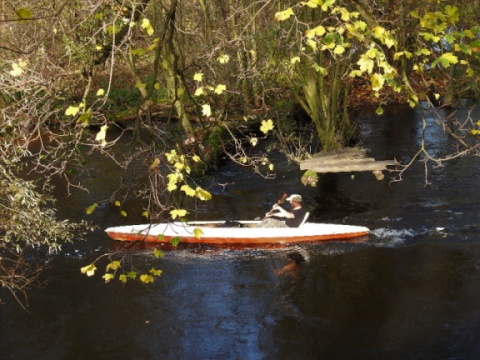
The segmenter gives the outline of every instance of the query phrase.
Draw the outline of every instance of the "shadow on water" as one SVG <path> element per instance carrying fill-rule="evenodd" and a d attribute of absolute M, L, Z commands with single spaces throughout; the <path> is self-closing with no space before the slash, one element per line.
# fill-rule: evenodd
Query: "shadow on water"
<path fill-rule="evenodd" d="M 276 180 L 266 182 L 243 168 L 228 163 L 211 175 L 213 180 L 210 189 L 215 195 L 211 203 L 198 205 L 197 219 L 251 219 L 263 215 L 284 192 L 302 194 L 314 220 L 369 226 L 373 233 L 355 242 L 331 242 L 279 250 L 215 250 L 207 248 L 166 252 L 163 259 L 156 259 L 150 251 L 138 251 L 133 255 L 146 269 L 161 268 L 164 274 L 150 287 L 135 283 L 103 283 L 100 277 L 88 278 L 80 274 L 79 268 L 112 249 L 112 243 L 102 231 L 105 227 L 140 220 L 120 217 L 116 208 L 100 207 L 90 218 L 100 227 L 86 242 L 75 244 L 53 260 L 46 274 L 50 279 L 44 288 L 31 291 L 27 313 L 13 304 L 1 305 L 0 352 L 2 359 L 103 359 L 115 357 L 123 359 L 472 359 L 480 357 L 480 346 L 477 340 L 480 327 L 480 238 L 477 231 L 480 196 L 477 190 L 480 169 L 475 158 L 460 158 L 443 168 L 429 169 L 430 185 L 425 185 L 423 164 L 413 166 L 400 183 L 379 182 L 369 173 L 322 175 L 317 188 L 306 188 L 298 181 L 301 171 L 285 162 L 280 163 Z M 379 118 L 365 111 L 360 117 L 362 142 L 376 159 L 409 161 L 418 147 L 421 136 L 421 117 L 411 109 L 394 108 Z M 82 219 L 86 207 L 97 199 L 106 197 L 115 178 L 114 169 L 97 163 L 93 180 L 96 193 L 74 195 L 63 202 L 61 215 Z M 428 142 L 437 154 L 450 146 L 450 140 L 442 131 L 433 129 L 428 133 Z"/>

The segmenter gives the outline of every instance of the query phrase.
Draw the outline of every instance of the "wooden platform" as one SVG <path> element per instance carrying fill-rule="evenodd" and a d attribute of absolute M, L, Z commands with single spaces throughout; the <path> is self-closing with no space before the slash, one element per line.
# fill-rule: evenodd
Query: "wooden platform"
<path fill-rule="evenodd" d="M 377 171 L 388 170 L 387 166 L 396 166 L 400 164 L 395 160 L 390 160 L 378 161 L 373 158 L 367 157 L 367 149 L 357 148 L 345 148 L 336 151 L 322 152 L 315 154 L 310 158 L 302 161 L 300 164 L 300 170 L 310 170 L 319 173 L 326 173 L 368 171 Z"/>

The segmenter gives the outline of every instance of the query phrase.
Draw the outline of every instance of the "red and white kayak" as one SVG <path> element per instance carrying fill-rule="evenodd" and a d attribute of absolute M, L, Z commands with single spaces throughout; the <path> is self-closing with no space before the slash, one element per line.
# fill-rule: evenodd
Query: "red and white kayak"
<path fill-rule="evenodd" d="M 183 244 L 191 244 L 206 245 L 229 248 L 258 248 L 283 247 L 291 245 L 333 240 L 344 240 L 362 237 L 369 234 L 369 229 L 362 226 L 343 225 L 339 224 L 311 223 L 307 222 L 296 228 L 260 228 L 255 226 L 261 221 L 237 221 L 233 222 L 217 221 L 198 221 L 194 222 L 178 222 L 110 227 L 105 230 L 112 239 L 123 241 L 141 241 L 151 243 L 167 244 L 173 241 Z"/>

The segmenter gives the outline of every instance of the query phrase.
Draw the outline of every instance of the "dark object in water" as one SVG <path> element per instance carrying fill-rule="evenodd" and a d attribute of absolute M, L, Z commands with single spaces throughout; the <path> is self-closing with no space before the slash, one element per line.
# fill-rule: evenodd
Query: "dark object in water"
<path fill-rule="evenodd" d="M 243 228 L 244 226 L 245 225 L 237 221 L 231 220 L 226 220 L 224 223 L 219 225 L 219 227 L 230 228 Z"/>

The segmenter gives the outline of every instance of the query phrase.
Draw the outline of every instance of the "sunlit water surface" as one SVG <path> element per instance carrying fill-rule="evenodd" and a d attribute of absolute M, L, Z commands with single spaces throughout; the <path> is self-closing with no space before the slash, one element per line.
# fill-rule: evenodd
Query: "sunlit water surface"
<path fill-rule="evenodd" d="M 477 230 L 480 199 L 478 188 L 479 165 L 477 158 L 459 158 L 441 168 L 428 168 L 427 180 L 423 162 L 412 166 L 401 182 L 378 181 L 369 173 L 322 175 L 316 188 L 305 188 L 299 181 L 301 172 L 293 165 L 282 162 L 277 166 L 277 179 L 268 181 L 232 164 L 225 165 L 212 175 L 214 181 L 228 186 L 213 186 L 214 201 L 198 206 L 196 216 L 201 219 L 251 219 L 264 214 L 283 192 L 302 194 L 311 213 L 311 220 L 368 226 L 372 231 L 369 236 L 353 242 L 331 242 L 279 250 L 240 250 L 189 249 L 167 252 L 164 258 L 156 259 L 149 250 L 137 250 L 134 255 L 138 264 L 163 269 L 163 274 L 153 285 L 104 283 L 99 276 L 87 279 L 78 269 L 117 246 L 100 230 L 106 227 L 141 220 L 119 217 L 117 208 L 101 207 L 90 218 L 100 229 L 85 242 L 67 246 L 64 253 L 55 257 L 45 275 L 49 282 L 44 287 L 30 292 L 27 312 L 13 302 L 1 306 L 0 355 L 2 359 L 368 359 L 480 359 L 480 237 Z M 380 117 L 367 113 L 361 114 L 362 142 L 378 160 L 395 158 L 403 163 L 410 161 L 422 140 L 422 122 L 419 112 L 396 106 Z M 114 186 L 115 168 L 92 157 L 92 164 L 97 166 L 90 180 L 97 193 L 75 195 L 60 202 L 61 214 L 67 217 L 82 218 L 86 207 L 107 196 Z M 433 155 L 440 156 L 451 152 L 451 141 L 440 128 L 427 128 L 426 141 Z M 292 257 L 305 259 L 293 267 Z"/>

